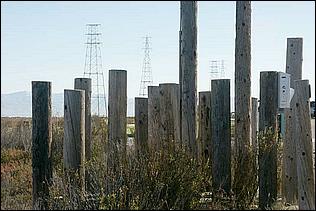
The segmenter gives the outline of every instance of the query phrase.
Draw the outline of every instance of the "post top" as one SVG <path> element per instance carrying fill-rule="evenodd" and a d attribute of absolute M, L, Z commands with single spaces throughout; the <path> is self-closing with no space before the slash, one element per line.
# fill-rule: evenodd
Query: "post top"
<path fill-rule="evenodd" d="M 111 69 L 108 71 L 113 72 L 127 72 L 127 70 L 117 69 Z"/>
<path fill-rule="evenodd" d="M 198 93 L 203 94 L 210 94 L 212 92 L 210 91 L 201 91 Z"/>
<path fill-rule="evenodd" d="M 64 89 L 64 92 L 85 92 L 85 90 L 77 89 Z"/>
<path fill-rule="evenodd" d="M 75 80 L 81 80 L 79 81 L 83 80 L 87 80 L 91 81 L 91 78 L 75 78 Z"/>
<path fill-rule="evenodd" d="M 212 79 L 211 82 L 214 81 L 230 81 L 230 79 Z"/>
<path fill-rule="evenodd" d="M 147 88 L 148 90 L 152 90 L 159 89 L 159 86 L 148 86 Z"/>
<path fill-rule="evenodd" d="M 137 99 L 138 100 L 142 100 L 147 99 L 149 98 L 143 97 L 135 97 L 135 101 Z"/>
<path fill-rule="evenodd" d="M 32 85 L 34 83 L 49 83 L 50 85 L 51 81 L 32 81 Z"/>
<path fill-rule="evenodd" d="M 299 80 L 294 80 L 294 83 L 308 83 L 309 85 L 309 80 L 307 79 L 301 80 L 303 79 L 297 79 Z"/>
<path fill-rule="evenodd" d="M 303 39 L 302 37 L 289 37 L 287 38 L 288 42 L 290 40 L 298 40 L 296 41 L 300 40 L 304 40 Z"/>
<path fill-rule="evenodd" d="M 261 71 L 260 74 L 267 74 L 278 73 L 278 71 Z"/>
<path fill-rule="evenodd" d="M 164 85 L 180 85 L 177 83 L 160 83 L 159 86 Z"/>

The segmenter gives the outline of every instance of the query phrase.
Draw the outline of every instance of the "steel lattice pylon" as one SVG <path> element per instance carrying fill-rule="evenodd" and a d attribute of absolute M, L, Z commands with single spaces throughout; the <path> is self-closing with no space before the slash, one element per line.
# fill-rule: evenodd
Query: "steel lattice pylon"
<path fill-rule="evenodd" d="M 107 116 L 107 112 L 106 99 L 105 90 L 104 77 L 102 68 L 101 51 L 100 44 L 101 46 L 100 37 L 101 36 L 100 29 L 100 24 L 87 24 L 86 27 L 86 37 L 87 35 L 86 50 L 85 62 L 84 73 L 84 77 L 89 77 L 92 81 L 92 91 L 91 96 L 92 102 L 91 111 L 93 115 L 102 116 Z"/>
<path fill-rule="evenodd" d="M 149 46 L 150 43 L 149 42 L 150 37 L 146 36 L 145 38 L 144 36 L 145 42 L 144 53 L 144 57 L 142 69 L 142 73 L 140 87 L 139 95 L 147 97 L 148 93 L 148 91 L 147 87 L 153 84 L 152 74 L 151 65 L 150 52 L 151 48 Z"/>

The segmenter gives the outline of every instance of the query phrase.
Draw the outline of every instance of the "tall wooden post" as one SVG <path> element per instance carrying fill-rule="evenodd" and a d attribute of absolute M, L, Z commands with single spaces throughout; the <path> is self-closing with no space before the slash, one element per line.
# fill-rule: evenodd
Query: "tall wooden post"
<path fill-rule="evenodd" d="M 236 1 L 236 21 L 235 28 L 236 32 L 235 43 L 235 121 L 234 148 L 235 157 L 234 174 L 235 175 L 233 185 L 233 190 L 239 202 L 238 206 L 244 206 L 243 200 L 247 200 L 249 191 L 248 190 L 251 186 L 251 178 L 253 174 L 251 172 L 252 162 L 249 151 L 251 135 L 251 122 L 250 118 L 251 114 L 251 1 Z M 245 196 L 242 199 L 241 196 Z"/>
<path fill-rule="evenodd" d="M 251 102 L 251 1 L 236 1 L 236 27 L 235 50 L 235 141 L 236 151 L 238 159 L 238 165 L 241 165 L 236 169 L 240 170 L 234 174 L 242 174 L 242 172 L 247 171 L 247 167 L 245 162 L 243 162 L 248 152 L 247 149 L 250 145 L 250 141 L 251 135 L 250 129 Z M 236 189 L 237 192 L 243 188 L 239 188 L 241 189 Z"/>
<path fill-rule="evenodd" d="M 67 178 L 71 180 L 71 185 L 75 188 L 79 188 L 84 192 L 85 170 L 84 164 L 85 162 L 85 91 L 77 89 L 76 90 L 72 90 L 64 89 L 64 131 L 63 154 L 64 166 L 67 176 Z M 79 173 L 79 181 L 74 175 L 75 173 Z"/>
<path fill-rule="evenodd" d="M 296 127 L 293 139 L 295 140 L 296 144 L 297 173 L 298 183 L 298 200 L 299 210 L 315 210 L 315 189 L 313 169 L 313 152 L 310 113 L 310 88 L 308 80 L 295 80 L 294 83 L 295 94 L 294 99 L 294 103 L 295 103 L 293 108 L 295 113 L 294 119 Z"/>
<path fill-rule="evenodd" d="M 198 137 L 199 143 L 199 157 L 206 160 L 209 158 L 210 160 L 212 146 L 211 135 L 211 92 L 209 91 L 202 91 L 204 92 L 199 92 L 199 104 L 198 108 L 199 112 L 198 111 L 199 123 L 199 128 L 198 133 L 199 133 Z"/>
<path fill-rule="evenodd" d="M 180 142 L 182 139 L 182 97 L 181 99 L 182 93 L 182 76 L 181 59 L 181 45 L 182 41 L 181 22 L 181 11 L 180 13 L 180 22 L 179 39 L 179 104 L 180 108 L 178 112 L 179 112 L 179 116 L 180 126 L 179 124 L 180 132 Z"/>
<path fill-rule="evenodd" d="M 115 171 L 118 170 L 118 165 L 120 161 L 125 161 L 126 155 L 126 148 L 127 140 L 126 127 L 127 121 L 126 123 L 127 103 L 127 70 L 109 70 L 109 98 L 108 102 L 109 108 L 108 106 L 109 115 L 108 119 L 109 123 L 109 130 L 108 128 L 109 140 L 108 138 L 109 145 L 108 152 L 107 152 L 110 164 L 109 164 Z"/>
<path fill-rule="evenodd" d="M 143 98 L 135 97 L 135 148 L 136 152 L 138 155 L 142 154 L 146 154 L 148 150 L 148 143 L 147 145 L 148 139 L 148 100 L 147 98 Z"/>
<path fill-rule="evenodd" d="M 182 142 L 193 156 L 197 156 L 196 131 L 196 117 L 197 85 L 197 1 L 181 1 L 180 15 L 181 17 L 180 29 L 181 33 L 181 55 L 180 59 L 181 75 L 182 81 L 180 82 L 181 86 L 181 113 L 182 111 L 181 120 Z"/>
<path fill-rule="evenodd" d="M 52 176 L 52 153 L 51 149 L 52 137 L 51 105 L 51 82 L 37 81 L 32 81 L 32 186 L 33 208 L 37 210 L 48 209 L 47 199 L 49 195 L 49 184 L 51 180 Z"/>
<path fill-rule="evenodd" d="M 179 113 L 179 85 L 174 83 L 166 83 L 158 85 L 160 90 L 159 92 L 160 108 L 160 134 L 162 141 L 162 148 L 165 149 L 171 144 L 172 141 L 177 144 L 181 143 L 180 142 Z M 174 144 L 170 145 L 174 146 Z"/>
<path fill-rule="evenodd" d="M 259 118 L 259 131 L 260 135 L 259 144 L 259 208 L 264 209 L 271 206 L 277 196 L 277 127 L 278 97 L 278 72 L 267 71 L 260 73 L 260 95 Z"/>
<path fill-rule="evenodd" d="M 90 160 L 91 156 L 92 146 L 91 142 L 92 140 L 91 121 L 91 79 L 89 78 L 75 78 L 74 83 L 74 88 L 76 89 L 80 89 L 85 91 L 85 158 L 88 162 Z"/>
<path fill-rule="evenodd" d="M 230 129 L 231 124 L 230 119 L 230 79 L 222 79 L 218 80 L 211 80 L 211 123 L 212 121 L 211 128 L 212 152 L 212 165 L 213 187 L 216 191 L 220 188 L 224 189 L 228 193 L 231 188 L 231 133 Z"/>
<path fill-rule="evenodd" d="M 251 143 L 253 151 L 253 152 L 257 154 L 258 144 L 257 139 L 258 121 L 258 99 L 253 97 L 251 99 L 251 107 L 252 105 L 251 114 Z"/>
<path fill-rule="evenodd" d="M 159 133 L 160 117 L 160 108 L 159 93 L 160 91 L 158 86 L 148 86 L 148 136 L 148 141 L 149 149 L 154 150 L 158 149 L 160 148 L 159 144 L 161 138 Z"/>
<path fill-rule="evenodd" d="M 297 115 L 294 111 L 294 104 L 292 99 L 289 109 L 284 109 L 285 119 L 285 134 L 283 146 L 283 157 L 282 190 L 284 199 L 286 203 L 295 204 L 297 203 L 298 192 L 297 185 L 297 181 L 296 154 L 296 142 L 294 138 L 296 125 L 294 120 Z M 303 38 L 288 38 L 287 41 L 286 71 L 286 73 L 291 74 L 290 88 L 294 88 L 294 80 L 298 80 L 302 79 L 302 70 Z"/>

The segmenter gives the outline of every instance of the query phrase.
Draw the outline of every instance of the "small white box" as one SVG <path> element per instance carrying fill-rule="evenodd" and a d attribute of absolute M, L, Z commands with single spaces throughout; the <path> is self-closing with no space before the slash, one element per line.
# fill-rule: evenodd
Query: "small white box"
<path fill-rule="evenodd" d="M 278 72 L 278 107 L 281 108 L 290 108 L 291 93 L 290 92 L 290 76 L 292 75 L 282 72 Z"/>

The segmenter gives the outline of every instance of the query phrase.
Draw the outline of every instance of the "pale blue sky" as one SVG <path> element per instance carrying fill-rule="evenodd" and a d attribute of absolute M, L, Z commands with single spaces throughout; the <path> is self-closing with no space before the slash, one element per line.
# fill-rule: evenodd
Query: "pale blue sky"
<path fill-rule="evenodd" d="M 73 78 L 83 76 L 85 52 L 85 23 L 100 23 L 102 35 L 102 60 L 106 83 L 106 93 L 108 89 L 108 69 L 127 69 L 128 79 L 128 97 L 132 98 L 138 96 L 141 74 L 141 67 L 143 59 L 143 36 L 148 35 L 152 37 L 152 50 L 151 54 L 154 85 L 166 82 L 178 82 L 178 56 L 179 2 L 130 2 L 1 2 L 1 93 L 9 93 L 19 91 L 31 91 L 31 80 L 45 80 L 52 81 L 53 93 L 62 93 L 64 89 L 73 88 Z M 252 96 L 259 97 L 259 79 L 260 71 L 285 71 L 286 37 L 303 37 L 303 79 L 309 79 L 312 87 L 312 99 L 315 99 L 315 2 L 252 2 Z M 225 59 L 225 78 L 231 78 L 231 95 L 234 96 L 234 50 L 235 28 L 235 2 L 208 2 L 198 2 L 198 91 L 209 90 L 209 60 Z"/>

